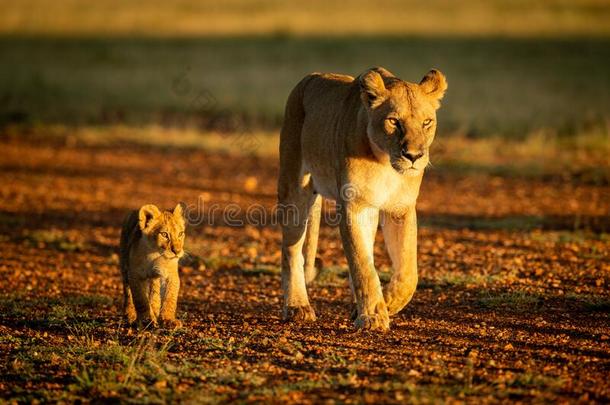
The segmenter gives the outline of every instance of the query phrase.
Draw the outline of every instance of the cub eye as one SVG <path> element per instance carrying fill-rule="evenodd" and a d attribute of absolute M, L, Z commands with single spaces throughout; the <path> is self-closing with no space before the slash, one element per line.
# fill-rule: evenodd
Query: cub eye
<path fill-rule="evenodd" d="M 160 235 L 167 239 L 169 239 L 169 236 L 167 232 L 163 232 L 159 233 L 162 234 Z"/>
<path fill-rule="evenodd" d="M 428 126 L 432 123 L 432 119 L 427 119 L 423 121 L 423 125 L 424 127 Z"/>
<path fill-rule="evenodd" d="M 184 235 L 184 231 L 182 231 L 179 233 L 179 237 L 183 237 Z"/>

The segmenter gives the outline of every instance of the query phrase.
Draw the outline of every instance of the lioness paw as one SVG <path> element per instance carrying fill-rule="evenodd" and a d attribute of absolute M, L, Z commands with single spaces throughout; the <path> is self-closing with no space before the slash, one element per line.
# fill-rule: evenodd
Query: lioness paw
<path fill-rule="evenodd" d="M 283 320 L 287 322 L 291 321 L 298 322 L 312 322 L 316 320 L 315 312 L 311 306 L 307 305 L 308 306 L 290 306 L 284 307 L 283 316 Z"/>
<path fill-rule="evenodd" d="M 393 297 L 389 296 L 387 298 L 386 296 L 386 301 L 389 315 L 394 315 L 398 313 L 406 304 L 403 302 L 404 300 L 393 299 Z"/>
<path fill-rule="evenodd" d="M 360 315 L 355 319 L 354 324 L 357 329 L 374 330 L 386 331 L 389 330 L 389 323 L 390 325 L 389 317 L 386 313 L 385 315 L 379 314 L 375 314 L 371 315 Z"/>
<path fill-rule="evenodd" d="M 386 331 L 389 330 L 390 320 L 387 308 L 384 301 L 380 301 L 375 307 L 375 312 L 372 314 L 361 314 L 356 317 L 354 323 L 356 328 L 361 329 L 365 329 Z"/>

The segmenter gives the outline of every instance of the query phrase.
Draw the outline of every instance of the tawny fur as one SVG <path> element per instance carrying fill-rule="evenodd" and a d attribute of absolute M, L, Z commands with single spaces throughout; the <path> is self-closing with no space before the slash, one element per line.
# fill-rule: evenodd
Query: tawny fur
<path fill-rule="evenodd" d="M 136 324 L 141 327 L 161 325 L 170 328 L 181 327 L 181 322 L 175 318 L 180 284 L 178 269 L 179 259 L 184 255 L 185 224 L 182 205 L 178 204 L 173 211 L 160 211 L 155 205 L 145 205 L 138 210 L 130 212 L 123 224 L 120 241 L 120 264 L 124 295 L 123 310 L 128 324 Z"/>
<path fill-rule="evenodd" d="M 445 76 L 433 69 L 418 83 L 404 82 L 383 68 L 372 68 L 356 78 L 344 75 L 315 73 L 307 76 L 297 85 L 288 98 L 280 140 L 280 171 L 278 183 L 278 199 L 282 230 L 282 285 L 284 296 L 283 315 L 286 320 L 316 320 L 305 287 L 315 275 L 314 264 L 320 217 L 320 194 L 337 202 L 338 211 L 341 216 L 340 231 L 350 270 L 350 281 L 357 309 L 355 322 L 356 328 L 389 329 L 389 315 L 399 312 L 411 299 L 417 285 L 417 231 L 415 205 L 424 171 L 429 162 L 429 151 L 436 129 L 436 111 L 447 87 Z M 385 241 L 394 269 L 391 280 L 383 291 L 373 261 L 373 245 L 380 217 Z"/>

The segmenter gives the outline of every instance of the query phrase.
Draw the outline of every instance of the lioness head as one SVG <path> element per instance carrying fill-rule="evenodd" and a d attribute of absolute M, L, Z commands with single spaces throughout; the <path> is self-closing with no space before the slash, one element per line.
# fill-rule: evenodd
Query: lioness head
<path fill-rule="evenodd" d="M 397 78 L 390 72 L 382 68 L 372 68 L 359 76 L 358 81 L 360 88 L 362 101 L 366 110 L 368 119 L 367 134 L 375 155 L 379 158 L 388 159 L 393 168 L 401 174 L 412 175 L 421 174 L 429 162 L 429 148 L 435 135 L 436 125 L 436 111 L 440 106 L 440 102 L 447 88 L 447 83 L 443 74 L 437 70 L 432 70 L 426 74 L 419 84 L 407 82 Z"/>
<path fill-rule="evenodd" d="M 185 230 L 184 211 L 183 204 L 179 203 L 172 211 L 160 211 L 155 205 L 149 204 L 141 207 L 138 214 L 139 220 L 139 227 L 151 250 L 156 251 L 166 259 L 180 259 L 184 254 L 183 245 L 184 247 Z"/>

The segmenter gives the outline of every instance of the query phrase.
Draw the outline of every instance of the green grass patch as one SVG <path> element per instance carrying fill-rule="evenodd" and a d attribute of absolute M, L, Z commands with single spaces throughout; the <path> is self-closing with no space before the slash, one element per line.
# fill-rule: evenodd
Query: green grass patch
<path fill-rule="evenodd" d="M 241 267 L 243 262 L 241 258 L 231 257 L 217 256 L 206 258 L 203 259 L 206 268 L 214 270 L 218 270 L 235 269 Z"/>
<path fill-rule="evenodd" d="M 551 231 L 549 232 L 536 232 L 531 234 L 530 238 L 537 242 L 549 242 L 563 244 L 572 244 L 574 243 L 583 245 L 588 244 L 592 241 L 610 241 L 610 234 L 602 232 L 603 233 L 597 233 L 585 231 L 559 231 L 555 232 Z M 590 248 L 594 251 L 595 246 Z"/>
<path fill-rule="evenodd" d="M 19 294 L 13 294 L 0 299 L 0 319 L 5 318 L 30 323 L 36 323 L 51 327 L 80 327 L 87 328 L 100 323 L 90 315 L 94 312 L 99 311 L 100 307 L 108 307 L 113 305 L 113 299 L 107 296 L 95 295 L 72 295 L 61 297 L 45 297 L 33 298 Z"/>
<path fill-rule="evenodd" d="M 278 276 L 282 273 L 280 267 L 276 266 L 269 266 L 259 265 L 253 268 L 242 269 L 243 274 L 246 276 L 256 276 L 254 277 L 263 276 Z"/>
<path fill-rule="evenodd" d="M 431 278 L 429 277 L 421 279 L 418 284 L 418 288 L 431 288 L 437 291 L 447 287 L 457 287 L 486 286 L 497 282 L 503 279 L 501 275 L 493 274 L 495 275 L 487 274 L 469 274 L 457 272 L 448 272 L 440 274 L 438 277 Z"/>
<path fill-rule="evenodd" d="M 325 267 L 322 267 L 319 271 L 315 281 L 316 284 L 321 285 L 331 286 L 344 285 L 349 277 L 349 271 L 347 268 L 338 266 L 329 266 Z"/>
<path fill-rule="evenodd" d="M 85 241 L 77 237 L 72 237 L 59 230 L 55 230 L 37 230 L 26 233 L 25 240 L 30 243 L 40 247 L 48 247 L 56 250 L 68 252 L 78 252 L 85 251 L 89 246 Z"/>
<path fill-rule="evenodd" d="M 529 293 L 522 291 L 515 291 L 517 292 L 490 293 L 488 292 L 482 293 L 478 300 L 478 304 L 482 307 L 488 309 L 509 309 L 514 311 L 533 310 L 539 309 L 543 302 L 543 298 L 538 295 Z"/>
<path fill-rule="evenodd" d="M 18 388 L 13 391 L 11 397 L 30 402 L 36 400 L 73 402 L 79 399 L 97 399 L 101 401 L 113 401 L 137 398 L 139 402 L 168 402 L 180 395 L 176 388 L 181 380 L 198 378 L 206 373 L 200 366 L 177 359 L 171 359 L 169 353 L 173 344 L 173 335 L 165 336 L 146 333 L 141 334 L 126 343 L 122 343 L 119 333 L 109 335 L 97 329 L 87 330 L 77 330 L 71 329 L 68 341 L 61 345 L 48 345 L 43 339 L 30 342 L 13 362 L 13 369 L 26 381 L 36 381 L 45 376 L 46 370 L 50 369 L 67 373 L 66 389 L 59 391 L 42 390 L 36 391 L 24 391 Z"/>
<path fill-rule="evenodd" d="M 568 293 L 565 298 L 570 301 L 575 302 L 579 306 L 586 312 L 601 312 L 605 313 L 610 314 L 610 297 L 588 294 Z"/>

